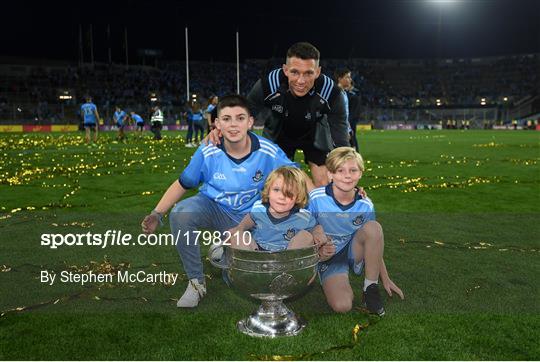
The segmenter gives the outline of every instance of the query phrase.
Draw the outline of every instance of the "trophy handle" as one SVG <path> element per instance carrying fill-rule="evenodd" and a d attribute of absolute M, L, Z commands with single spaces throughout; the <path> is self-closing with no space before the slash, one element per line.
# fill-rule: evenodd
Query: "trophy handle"
<path fill-rule="evenodd" d="M 229 269 L 229 266 L 225 257 L 226 251 L 224 245 L 212 245 L 209 250 L 208 254 L 208 258 L 211 264 L 215 267 L 222 269 Z M 218 255 L 221 254 L 221 256 Z"/>

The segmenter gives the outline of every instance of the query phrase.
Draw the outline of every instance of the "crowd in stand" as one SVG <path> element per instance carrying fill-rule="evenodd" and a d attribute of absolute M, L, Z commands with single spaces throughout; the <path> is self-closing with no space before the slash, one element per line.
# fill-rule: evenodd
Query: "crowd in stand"
<path fill-rule="evenodd" d="M 55 122 L 75 121 L 82 98 L 86 95 L 91 95 L 104 117 L 109 120 L 116 105 L 145 115 L 149 110 L 153 99 L 161 104 L 166 123 L 176 122 L 185 116 L 187 100 L 185 63 L 171 62 L 158 67 L 110 65 L 49 67 L 33 66 L 25 76 L 9 77 L 0 94 L 0 120 L 27 119 L 34 121 Z M 323 73 L 330 75 L 339 67 L 351 68 L 355 87 L 361 96 L 361 105 L 367 109 L 386 108 L 412 109 L 420 107 L 435 107 L 439 101 L 442 106 L 477 107 L 483 97 L 489 105 L 510 104 L 537 93 L 540 86 L 538 71 L 540 64 L 540 55 L 528 56 L 524 55 L 480 61 L 473 59 L 463 59 L 444 62 L 432 60 L 402 61 L 383 61 L 379 63 L 364 59 L 342 60 L 329 60 L 322 63 Z M 190 62 L 190 93 L 196 95 L 203 106 L 207 97 L 214 94 L 220 96 L 236 92 L 236 63 Z M 241 93 L 246 94 L 257 79 L 271 69 L 280 66 L 282 59 L 265 60 L 247 60 L 240 65 L 240 77 Z M 60 100 L 61 95 L 69 96 Z"/>

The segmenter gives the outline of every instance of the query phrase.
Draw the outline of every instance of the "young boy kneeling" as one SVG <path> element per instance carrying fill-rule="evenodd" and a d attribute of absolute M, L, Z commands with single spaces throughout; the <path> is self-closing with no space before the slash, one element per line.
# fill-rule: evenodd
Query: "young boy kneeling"
<path fill-rule="evenodd" d="M 349 267 L 356 274 L 360 275 L 365 267 L 365 278 L 363 292 L 364 303 L 370 312 L 382 316 L 385 312 L 377 284 L 380 278 L 387 293 L 391 296 L 394 290 L 403 300 L 403 294 L 399 287 L 390 279 L 383 259 L 384 239 L 381 225 L 376 221 L 373 203 L 367 198 L 363 198 L 358 194 L 357 184 L 364 170 L 364 163 L 360 154 L 350 147 L 340 147 L 333 150 L 328 156 L 326 162 L 330 184 L 310 191 L 308 209 L 312 212 L 319 224 L 314 231 L 315 242 L 320 246 L 319 253 L 321 260 L 318 267 L 319 275 L 328 304 L 335 312 L 346 312 L 351 310 L 354 295 L 349 280 Z"/>

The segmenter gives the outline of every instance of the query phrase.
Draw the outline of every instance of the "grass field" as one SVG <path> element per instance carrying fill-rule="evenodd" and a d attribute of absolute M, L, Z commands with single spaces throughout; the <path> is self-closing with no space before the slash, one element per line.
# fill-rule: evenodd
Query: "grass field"
<path fill-rule="evenodd" d="M 221 281 L 219 271 L 205 262 L 209 293 L 196 310 L 178 310 L 174 304 L 185 288 L 185 279 L 174 247 L 65 247 L 52 250 L 40 245 L 41 233 L 102 233 L 111 228 L 137 235 L 142 217 L 149 212 L 189 160 L 193 149 L 185 149 L 180 133 L 168 133 L 161 143 L 131 137 L 126 144 L 115 143 L 113 134 L 102 134 L 98 147 L 86 147 L 80 134 L 0 135 L 0 310 L 7 313 L 0 318 L 0 359 L 208 359 L 254 359 L 276 357 L 351 360 L 425 359 L 432 360 L 540 360 L 540 132 L 515 131 L 373 131 L 358 134 L 367 169 L 361 182 L 376 205 L 377 216 L 385 231 L 385 259 L 392 279 L 404 290 L 406 300 L 386 299 L 386 316 L 376 322 L 358 309 L 344 315 L 333 314 L 326 305 L 318 282 L 302 297 L 288 303 L 294 311 L 308 320 L 308 326 L 300 336 L 263 341 L 237 333 L 234 323 L 254 310 L 258 303 L 242 299 Z M 182 280 L 176 285 L 110 285 L 42 284 L 39 279 L 40 270 L 102 270 L 109 268 L 179 273 Z M 362 278 L 352 278 L 358 306 Z M 370 322 L 353 343 L 352 328 Z"/>

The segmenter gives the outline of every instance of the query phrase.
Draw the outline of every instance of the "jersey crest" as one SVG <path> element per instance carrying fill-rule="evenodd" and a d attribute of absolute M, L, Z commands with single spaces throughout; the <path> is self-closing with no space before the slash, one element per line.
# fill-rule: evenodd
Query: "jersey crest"
<path fill-rule="evenodd" d="M 290 241 L 293 239 L 296 234 L 295 230 L 292 227 L 290 230 L 289 228 L 285 234 L 283 234 L 285 240 Z"/>

